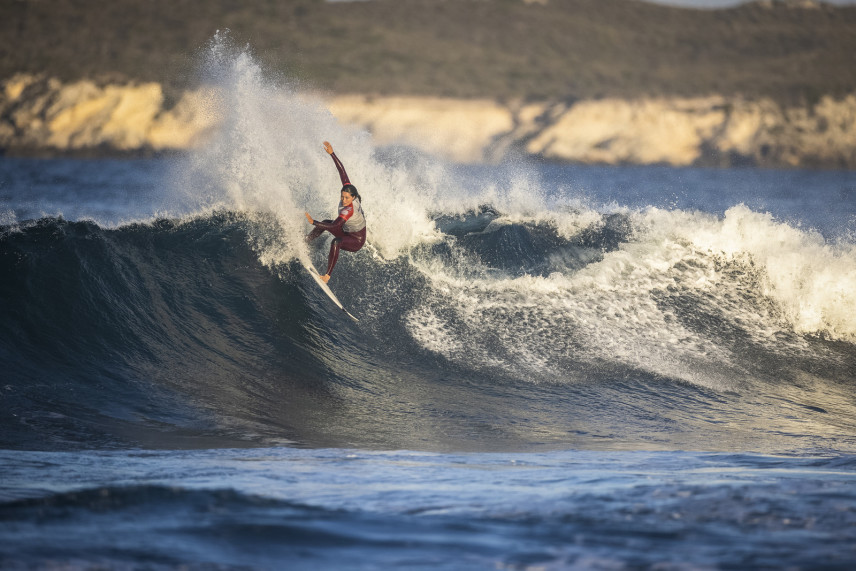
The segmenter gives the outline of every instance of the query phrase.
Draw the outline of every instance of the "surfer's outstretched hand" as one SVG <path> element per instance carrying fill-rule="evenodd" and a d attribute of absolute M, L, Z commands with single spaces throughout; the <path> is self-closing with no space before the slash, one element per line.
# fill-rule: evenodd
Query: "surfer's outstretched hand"
<path fill-rule="evenodd" d="M 334 151 L 333 150 L 332 146 L 329 142 L 325 141 L 323 143 L 325 149 L 327 153 L 332 155 Z"/>
<path fill-rule="evenodd" d="M 326 274 L 322 276 L 319 276 L 321 280 L 325 283 L 328 283 L 330 276 L 329 274 Z"/>
<path fill-rule="evenodd" d="M 314 220 L 313 219 L 309 214 L 308 212 L 305 212 L 305 215 L 310 224 L 314 224 Z"/>

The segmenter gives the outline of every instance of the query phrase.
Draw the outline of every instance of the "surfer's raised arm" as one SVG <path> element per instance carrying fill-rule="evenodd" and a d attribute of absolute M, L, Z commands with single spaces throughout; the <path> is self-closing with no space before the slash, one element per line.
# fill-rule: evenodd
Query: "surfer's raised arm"
<path fill-rule="evenodd" d="M 323 144 L 326 151 L 330 155 L 333 160 L 336 167 L 339 173 L 341 181 L 343 186 L 351 184 L 348 178 L 347 174 L 343 165 L 334 152 L 332 146 L 329 142 L 325 141 Z"/>

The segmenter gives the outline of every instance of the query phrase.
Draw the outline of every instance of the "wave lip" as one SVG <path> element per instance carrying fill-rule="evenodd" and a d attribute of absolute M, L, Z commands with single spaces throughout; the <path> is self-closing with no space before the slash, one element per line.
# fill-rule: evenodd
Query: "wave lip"
<path fill-rule="evenodd" d="M 794 363 L 837 362 L 840 366 L 853 359 L 845 344 L 842 353 L 822 341 L 852 342 L 856 324 L 847 308 L 855 301 L 848 284 L 856 275 L 856 252 L 848 244 L 828 245 L 818 234 L 800 230 L 739 205 L 727 211 L 723 219 L 699 212 L 650 210 L 602 215 L 573 230 L 564 230 L 554 221 L 545 224 L 535 217 L 525 219 L 476 213 L 470 225 L 444 221 L 437 226 L 451 233 L 447 242 L 433 244 L 413 260 L 429 278 L 430 294 L 406 313 L 409 330 L 424 347 L 455 362 L 536 381 L 563 382 L 589 377 L 595 371 L 628 367 L 718 390 L 731 390 L 748 383 L 794 376 Z"/>

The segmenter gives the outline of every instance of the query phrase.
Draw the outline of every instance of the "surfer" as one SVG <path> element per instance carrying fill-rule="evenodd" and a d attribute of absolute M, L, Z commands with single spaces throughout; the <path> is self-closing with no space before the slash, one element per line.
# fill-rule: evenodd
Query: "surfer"
<path fill-rule="evenodd" d="M 344 167 L 334 152 L 330 143 L 325 141 L 323 144 L 326 151 L 331 157 L 339 173 L 342 184 L 341 199 L 338 208 L 338 217 L 334 220 L 316 221 L 306 211 L 305 215 L 309 222 L 316 227 L 306 237 L 307 243 L 317 238 L 326 230 L 334 236 L 330 249 L 326 274 L 320 277 L 325 283 L 329 281 L 331 273 L 338 259 L 340 248 L 354 253 L 363 247 L 366 237 L 366 222 L 361 206 L 361 198 L 355 186 L 350 183 Z"/>

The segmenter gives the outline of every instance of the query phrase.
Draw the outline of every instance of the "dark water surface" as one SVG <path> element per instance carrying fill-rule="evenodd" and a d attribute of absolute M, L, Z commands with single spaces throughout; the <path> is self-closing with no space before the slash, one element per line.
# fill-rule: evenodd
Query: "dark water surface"
<path fill-rule="evenodd" d="M 227 183 L 207 160 L 0 160 L 0 566 L 7 568 L 383 568 L 807 568 L 850 569 L 856 557 L 856 396 L 856 173 L 839 172 L 530 166 L 448 167 L 440 175 L 408 154 L 387 153 L 381 160 L 358 157 L 345 164 L 362 178 L 370 247 L 341 257 L 330 285 L 361 322 L 345 320 L 299 266 L 301 254 L 323 265 L 327 249 L 302 246 L 302 210 L 321 212 L 336 206 L 305 175 L 262 178 L 258 168 Z"/>

